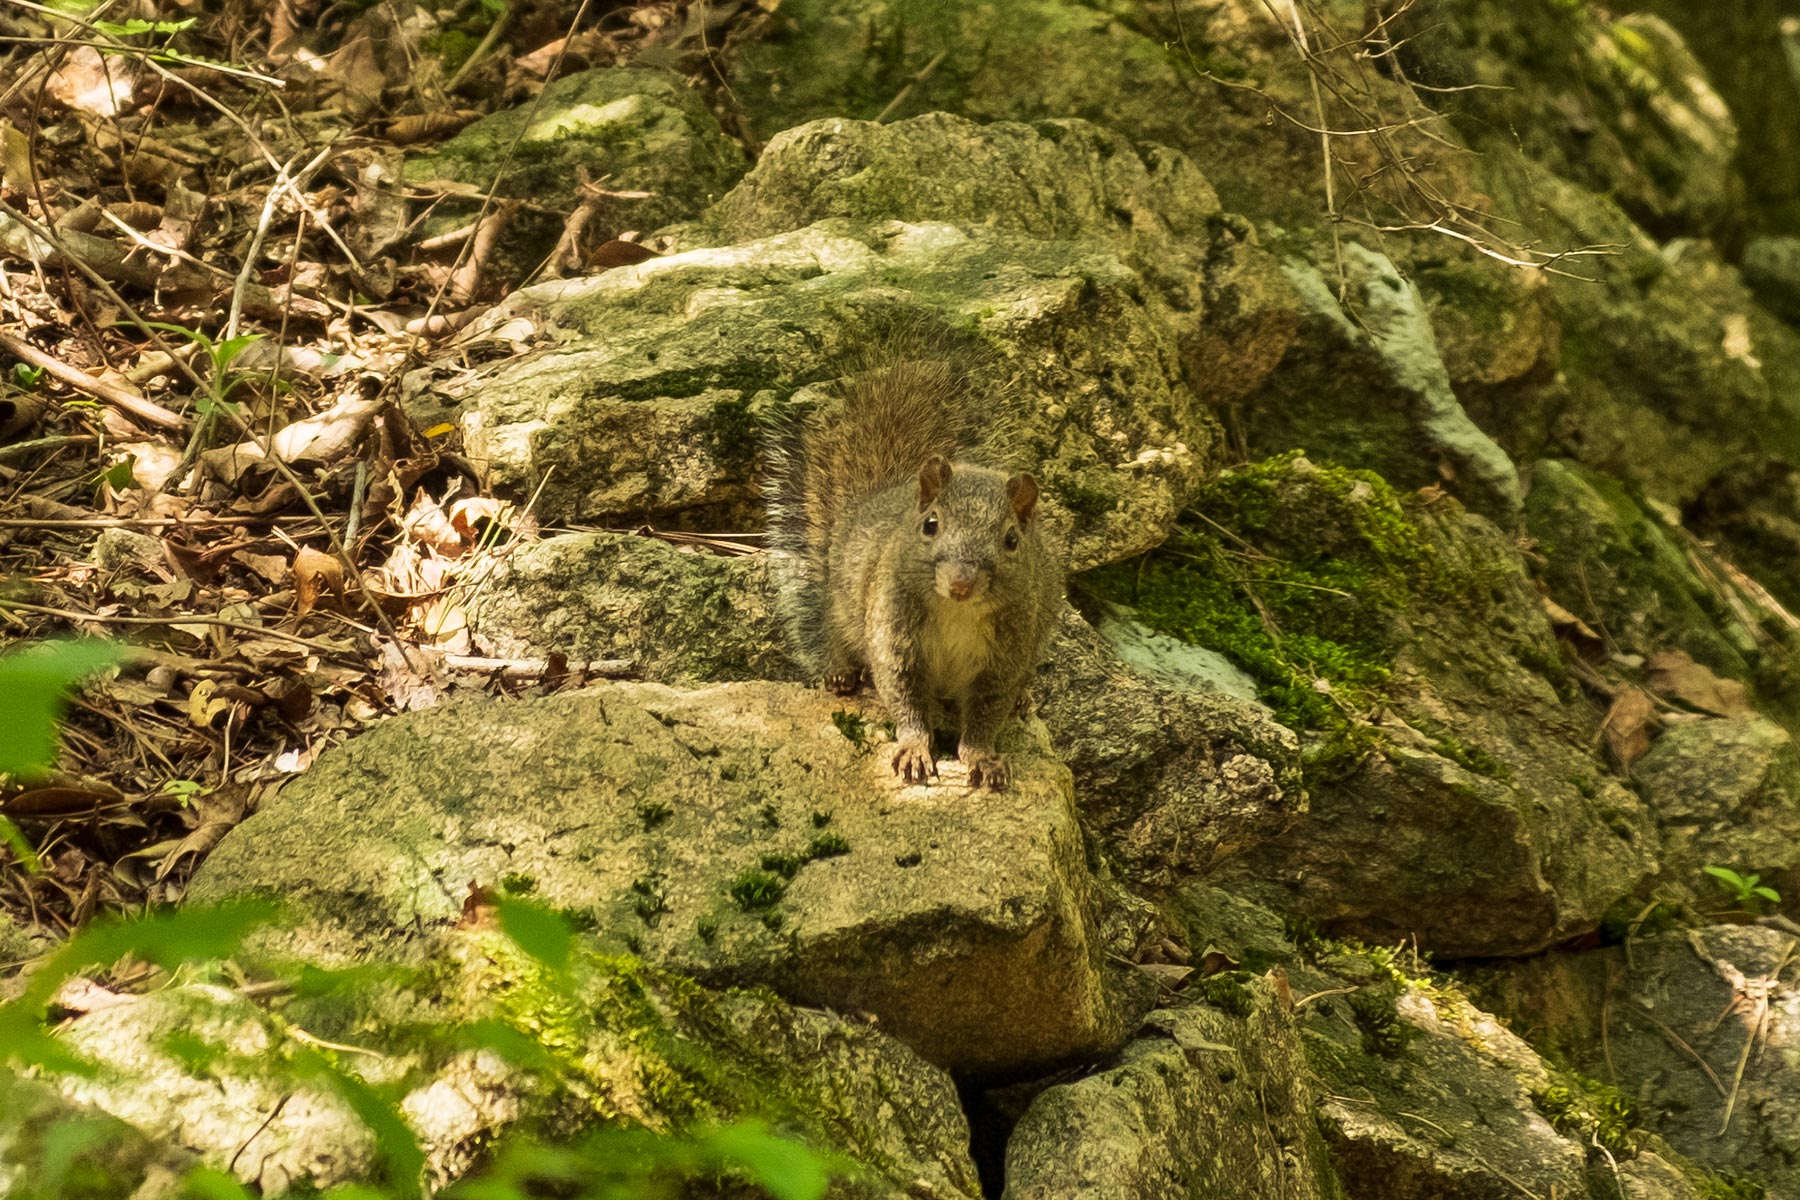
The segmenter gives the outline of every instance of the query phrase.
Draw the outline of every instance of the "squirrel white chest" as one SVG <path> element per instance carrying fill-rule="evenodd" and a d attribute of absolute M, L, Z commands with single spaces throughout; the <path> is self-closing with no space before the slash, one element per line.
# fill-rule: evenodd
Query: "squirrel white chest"
<path fill-rule="evenodd" d="M 989 664 L 994 649 L 994 631 L 991 610 L 978 602 L 944 602 L 932 605 L 922 640 L 924 664 L 932 693 L 943 698 L 959 697 Z"/>

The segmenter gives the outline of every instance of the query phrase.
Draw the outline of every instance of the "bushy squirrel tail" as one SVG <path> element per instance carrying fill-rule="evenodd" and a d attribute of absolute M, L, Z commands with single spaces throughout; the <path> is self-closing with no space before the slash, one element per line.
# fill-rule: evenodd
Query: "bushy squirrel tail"
<path fill-rule="evenodd" d="M 988 462 L 998 444 L 991 429 L 983 428 L 970 400 L 967 348 L 915 329 L 900 329 L 872 339 L 857 355 L 837 388 L 816 405 L 798 406 L 774 423 L 766 448 L 769 549 L 790 646 L 808 667 L 817 668 L 822 657 L 830 545 L 841 516 L 864 497 L 915 478 L 922 464 L 932 456 Z"/>

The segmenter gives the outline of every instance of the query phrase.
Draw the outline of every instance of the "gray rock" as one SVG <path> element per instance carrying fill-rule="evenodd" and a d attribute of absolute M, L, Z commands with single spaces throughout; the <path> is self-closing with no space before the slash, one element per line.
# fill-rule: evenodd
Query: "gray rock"
<path fill-rule="evenodd" d="M 1320 271 L 1296 260 L 1287 264 L 1287 274 L 1306 306 L 1307 318 L 1280 369 L 1262 393 L 1243 402 L 1246 417 L 1261 449 L 1275 453 L 1297 446 L 1323 459 L 1376 470 L 1397 487 L 1440 484 L 1506 528 L 1517 520 L 1522 495 L 1517 470 L 1505 453 L 1466 414 L 1451 387 L 1421 294 L 1386 257 L 1351 241 L 1342 250 L 1354 321 Z"/>
<path fill-rule="evenodd" d="M 529 656 L 559 651 L 577 659 L 629 659 L 645 677 L 659 682 L 688 683 L 751 679 L 798 680 L 801 667 L 783 644 L 766 557 L 759 555 L 728 557 L 702 550 L 685 550 L 657 538 L 608 533 L 558 535 L 521 547 L 489 577 L 468 604 L 472 632 L 487 654 Z"/>
<path fill-rule="evenodd" d="M 1143 677 L 1120 660 L 1100 633 L 1072 613 L 1066 615 L 1032 690 L 1054 748 L 1076 775 L 1080 810 L 1124 876 L 1136 885 L 1162 888 L 1204 874 L 1223 861 L 1282 832 L 1305 810 L 1305 791 L 1300 778 L 1297 740 L 1258 704 L 1215 692 L 1167 687 Z"/>
<path fill-rule="evenodd" d="M 1238 987 L 1236 1014 L 1198 1003 L 1150 1014 L 1138 1036 L 1102 1069 L 1075 1082 L 1047 1088 L 1031 1103 L 1008 1144 L 1006 1200 L 1180 1200 L 1197 1196 L 1227 1200 L 1256 1200 L 1276 1196 L 1307 1200 L 1342 1196 L 1313 1115 L 1314 1098 L 1293 1015 L 1284 1011 L 1267 981 Z"/>
<path fill-rule="evenodd" d="M 393 719 L 321 759 L 224 840 L 195 878 L 189 894 L 202 900 L 273 891 L 312 915 L 312 940 L 348 951 L 382 942 L 400 929 L 440 927 L 456 919 L 470 883 L 526 882 L 543 903 L 587 916 L 605 938 L 713 985 L 768 984 L 796 1003 L 869 1012 L 934 1063 L 970 1070 L 1013 1070 L 1106 1050 L 1123 1038 L 1140 978 L 1104 961 L 1096 935 L 1094 897 L 1067 769 L 1043 755 L 1042 742 L 1018 731 L 1015 782 L 1005 794 L 969 790 L 960 766 L 945 761 L 938 784 L 905 788 L 891 774 L 878 730 L 856 705 L 783 684 L 732 684 L 686 693 L 648 684 L 605 686 L 525 704 L 467 703 Z"/>
<path fill-rule="evenodd" d="M 101 1109 L 72 1101 L 46 1081 L 28 1078 L 9 1069 L 0 1071 L 0 1155 L 0 1195 L 37 1200 L 56 1200 L 73 1194 L 96 1200 L 163 1200 L 181 1195 L 180 1180 L 195 1163 L 194 1156 L 176 1146 L 157 1141 Z"/>
<path fill-rule="evenodd" d="M 1715 885 L 1700 873 L 1709 864 L 1758 874 L 1785 894 L 1793 894 L 1800 881 L 1800 756 L 1787 729 L 1758 715 L 1673 722 L 1632 770 L 1662 836 L 1662 875 L 1675 887 L 1709 905 L 1720 897 Z"/>
<path fill-rule="evenodd" d="M 1738 617 L 1721 603 L 1718 590 L 1704 582 L 1671 531 L 1645 511 L 1619 482 L 1567 461 L 1551 459 L 1533 465 L 1525 512 L 1527 528 L 1545 561 L 1544 577 L 1553 599 L 1607 637 L 1620 652 L 1648 657 L 1663 648 L 1678 647 L 1720 675 L 1748 679 L 1758 642 Z"/>
<path fill-rule="evenodd" d="M 1746 282 L 1764 306 L 1781 318 L 1792 323 L 1800 324 L 1800 236 L 1763 236 L 1751 239 L 1745 247 L 1741 268 Z"/>
<path fill-rule="evenodd" d="M 510 361 L 471 385 L 462 371 L 440 383 L 426 370 L 409 377 L 409 411 L 433 423 L 458 411 L 470 454 L 498 490 L 537 498 L 537 512 L 552 519 L 754 529 L 762 525 L 757 461 L 765 418 L 781 409 L 803 384 L 841 378 L 877 320 L 917 316 L 962 329 L 992 355 L 977 385 L 992 389 L 997 419 L 1017 425 L 1077 567 L 1142 551 L 1158 542 L 1212 459 L 1218 428 L 1187 388 L 1176 348 L 1145 303 L 1141 277 L 1100 244 L 1043 242 L 997 231 L 892 223 L 873 228 L 828 222 L 753 243 L 677 254 L 584 279 L 525 288 L 493 311 L 470 337 L 524 325 L 556 334 L 557 344 L 535 356 Z"/>
<path fill-rule="evenodd" d="M 1095 625 L 1123 662 L 1156 684 L 1173 689 L 1211 691 L 1261 707 L 1254 680 L 1222 654 L 1157 632 L 1130 618 L 1128 608 L 1118 617 L 1104 617 Z"/>
<path fill-rule="evenodd" d="M 534 270 L 562 232 L 563 218 L 579 204 L 580 174 L 613 190 L 650 192 L 647 199 L 616 201 L 604 220 L 611 228 L 590 228 L 591 235 L 646 230 L 693 216 L 728 190 L 748 167 L 742 150 L 722 132 L 703 99 L 674 72 L 639 68 L 602 68 L 569 74 L 548 85 L 536 101 L 492 114 L 406 163 L 405 179 L 415 185 L 446 179 L 474 186 L 481 194 L 498 183 L 499 195 L 529 200 L 534 207 L 517 213 L 502 238 L 503 248 L 523 271 Z M 478 197 L 465 208 L 452 201 L 435 218 L 449 229 L 472 218 Z"/>
<path fill-rule="evenodd" d="M 129 997 L 73 1020 L 64 1033 L 67 1045 L 101 1067 L 97 1074 L 55 1077 L 56 1092 L 169 1151 L 224 1171 L 271 1197 L 366 1180 L 376 1166 L 376 1138 L 331 1075 L 304 1066 L 315 1028 L 328 1030 L 361 1050 L 339 1065 L 355 1083 L 398 1087 L 397 1107 L 419 1141 L 431 1183 L 440 1187 L 480 1164 L 496 1136 L 553 1127 L 564 1138 L 608 1115 L 650 1125 L 689 1120 L 696 1108 L 724 1117 L 773 1114 L 820 1149 L 836 1149 L 870 1169 L 845 1195 L 965 1198 L 978 1194 L 965 1124 L 951 1080 L 881 1033 L 822 1012 L 794 1009 L 767 993 L 716 993 L 658 975 L 629 960 L 584 956 L 566 976 L 549 979 L 505 940 L 487 931 L 436 936 L 429 993 L 414 993 L 393 978 L 343 994 L 295 998 L 277 1015 L 225 988 L 193 985 Z M 521 1067 L 489 1048 L 465 1049 L 444 1030 L 495 1021 L 541 1043 L 558 1068 Z"/>
<path fill-rule="evenodd" d="M 1172 633 L 1223 649 L 1251 668 L 1284 719 L 1302 727 L 1309 809 L 1290 828 L 1222 864 L 1211 882 L 1335 933 L 1387 944 L 1410 939 L 1452 956 L 1530 953 L 1594 928 L 1612 904 L 1631 893 L 1653 869 L 1656 837 L 1643 805 L 1595 755 L 1600 716 L 1568 679 L 1542 603 L 1512 538 L 1445 497 L 1397 495 L 1374 476 L 1285 457 L 1252 465 L 1207 485 L 1170 553 L 1095 574 L 1094 585 Z"/>
<path fill-rule="evenodd" d="M 1484 971 L 1478 982 L 1482 1002 L 1511 1021 L 1513 1028 L 1539 1046 L 1552 1048 L 1576 1069 L 1614 1084 L 1634 1101 L 1644 1128 L 1705 1169 L 1754 1178 L 1770 1197 L 1800 1195 L 1800 1067 L 1793 1048 L 1800 1043 L 1800 992 L 1793 983 L 1794 938 L 1771 928 L 1715 926 L 1634 938 L 1630 945 L 1585 953 L 1549 955 Z"/>
<path fill-rule="evenodd" d="M 1325 961 L 1348 979 L 1302 971 L 1293 984 L 1299 995 L 1319 994 L 1302 1026 L 1308 1058 L 1319 1077 L 1319 1117 L 1347 1194 L 1406 1200 L 1507 1200 L 1520 1194 L 1586 1196 L 1586 1155 L 1581 1145 L 1559 1133 L 1534 1105 L 1534 1097 L 1551 1086 L 1551 1072 L 1526 1043 L 1458 992 L 1398 981 L 1390 968 L 1366 953 Z M 1328 992 L 1347 983 L 1357 990 L 1345 997 Z"/>

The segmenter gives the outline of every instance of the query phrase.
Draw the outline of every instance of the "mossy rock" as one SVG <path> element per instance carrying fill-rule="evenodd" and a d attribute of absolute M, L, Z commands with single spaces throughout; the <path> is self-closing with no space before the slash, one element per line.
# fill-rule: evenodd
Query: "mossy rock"
<path fill-rule="evenodd" d="M 1756 641 L 1718 594 L 1705 585 L 1672 535 L 1617 481 L 1561 459 L 1535 463 L 1525 510 L 1528 531 L 1537 540 L 1552 598 L 1612 641 L 1623 652 L 1647 656 L 1667 647 L 1679 647 L 1721 675 L 1746 680 L 1752 678 Z"/>
<path fill-rule="evenodd" d="M 748 167 L 743 151 L 722 132 L 703 99 L 673 72 L 640 68 L 600 68 L 567 75 L 548 85 L 536 100 L 479 120 L 447 141 L 409 159 L 404 176 L 413 185 L 444 179 L 472 186 L 475 200 L 443 205 L 434 220 L 446 230 L 471 218 L 482 194 L 497 184 L 497 195 L 529 202 L 513 219 L 501 240 L 501 253 L 529 272 L 555 245 L 567 215 L 580 204 L 580 176 L 613 190 L 650 192 L 648 198 L 616 201 L 593 233 L 605 235 L 631 230 L 647 231 L 693 216 L 728 190 Z"/>
<path fill-rule="evenodd" d="M 965 768 L 941 761 L 937 783 L 906 786 L 891 771 L 892 743 L 876 709 L 791 685 L 740 682 L 685 692 L 653 684 L 611 684 L 519 703 L 467 702 L 397 717 L 324 757 L 218 846 L 189 888 L 196 899 L 279 893 L 295 904 L 311 956 L 364 956 L 410 929 L 438 930 L 458 920 L 469 885 L 519 880 L 536 900 L 574 915 L 612 950 L 641 954 L 714 986 L 770 985 L 794 1003 L 867 1011 L 934 1063 L 980 1073 L 1027 1069 L 1106 1050 L 1123 1037 L 1147 983 L 1107 957 L 1068 768 L 1046 755 L 1041 725 L 1014 726 L 1001 736 L 1014 776 L 1004 795 L 969 787 Z"/>
<path fill-rule="evenodd" d="M 370 1125 L 334 1070 L 407 1116 L 430 1177 L 439 1186 L 485 1164 L 495 1145 L 526 1136 L 559 1144 L 589 1130 L 638 1128 L 671 1133 L 755 1118 L 833 1158 L 858 1163 L 865 1174 L 839 1189 L 847 1197 L 892 1196 L 922 1179 L 946 1197 L 977 1195 L 965 1125 L 950 1078 L 875 1031 L 818 1011 L 796 1010 L 764 991 L 713 991 L 628 956 L 603 954 L 579 936 L 567 963 L 553 967 L 478 922 L 473 928 L 416 938 L 405 950 L 410 967 L 377 958 L 359 964 L 354 983 L 331 991 L 312 985 L 263 1005 L 214 985 L 173 986 L 87 1015 L 64 1030 L 65 1045 L 102 1067 L 93 1077 L 47 1073 L 55 1089 L 270 1196 L 381 1179 L 392 1133 Z M 267 957 L 266 952 L 242 958 L 251 972 L 286 976 L 317 964 Z M 360 1051 L 325 1068 L 317 1064 L 319 1040 Z M 899 1088 L 913 1099 L 902 1113 L 884 1098 Z"/>
<path fill-rule="evenodd" d="M 1144 623 L 1225 654 L 1254 677 L 1277 717 L 1301 733 L 1310 810 L 1286 833 L 1222 867 L 1214 882 L 1324 929 L 1384 941 L 1412 938 L 1448 954 L 1523 953 L 1594 927 L 1612 903 L 1632 891 L 1652 868 L 1656 840 L 1643 806 L 1593 754 L 1601 715 L 1571 683 L 1537 594 L 1513 541 L 1445 496 L 1400 496 L 1377 476 L 1289 456 L 1227 473 L 1205 488 L 1175 539 L 1156 555 L 1082 576 L 1083 583 L 1134 607 Z"/>

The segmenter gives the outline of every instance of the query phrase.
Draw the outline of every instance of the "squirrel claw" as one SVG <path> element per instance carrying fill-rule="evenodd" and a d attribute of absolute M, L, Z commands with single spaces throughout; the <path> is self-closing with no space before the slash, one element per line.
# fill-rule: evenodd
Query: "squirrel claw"
<path fill-rule="evenodd" d="M 861 683 L 861 670 L 855 668 L 845 671 L 828 673 L 825 677 L 824 683 L 827 690 L 839 696 L 848 696 L 857 692 Z"/>
<path fill-rule="evenodd" d="M 910 739 L 900 743 L 892 761 L 893 771 L 908 783 L 926 783 L 929 777 L 938 773 L 928 742 L 922 739 Z"/>
<path fill-rule="evenodd" d="M 1008 764 L 1003 756 L 990 752 L 963 750 L 958 755 L 968 767 L 969 784 L 972 788 L 984 786 L 997 791 L 1006 789 L 1010 775 Z"/>

